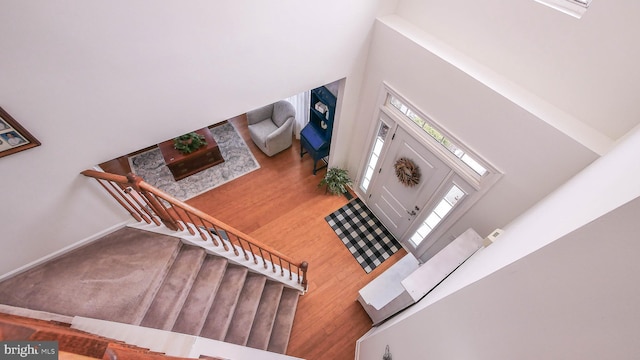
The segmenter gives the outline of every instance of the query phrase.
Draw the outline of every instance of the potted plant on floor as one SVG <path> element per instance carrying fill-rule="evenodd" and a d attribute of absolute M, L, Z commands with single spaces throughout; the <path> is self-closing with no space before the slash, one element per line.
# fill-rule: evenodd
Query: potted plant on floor
<path fill-rule="evenodd" d="M 348 175 L 348 171 L 344 169 L 333 167 L 335 168 L 329 168 L 321 181 L 318 186 L 326 186 L 325 193 L 328 191 L 335 195 L 342 195 L 344 194 L 347 198 L 351 198 L 351 195 L 348 191 L 347 186 L 351 186 L 352 182 Z"/>
<path fill-rule="evenodd" d="M 183 154 L 189 154 L 207 144 L 204 136 L 199 134 L 195 132 L 191 132 L 174 138 L 174 148 L 179 151 Z"/>

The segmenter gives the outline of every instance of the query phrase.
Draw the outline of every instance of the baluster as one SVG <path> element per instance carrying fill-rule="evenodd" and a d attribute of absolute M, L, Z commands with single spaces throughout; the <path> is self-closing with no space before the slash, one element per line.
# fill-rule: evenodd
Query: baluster
<path fill-rule="evenodd" d="M 208 232 L 211 235 L 208 229 L 210 229 L 208 227 L 204 225 L 204 222 L 202 218 L 198 216 L 195 216 L 202 226 L 200 226 L 196 225 L 196 221 L 193 220 L 192 215 L 191 213 L 183 209 L 184 211 L 187 215 L 191 222 L 198 232 L 203 240 L 206 241 L 211 237 L 213 240 L 213 236 L 206 236 Z M 214 245 L 216 245 L 217 246 L 218 245 L 214 243 Z"/>
<path fill-rule="evenodd" d="M 194 228 L 196 229 L 200 236 L 203 241 L 208 241 L 209 237 L 207 236 L 208 230 L 206 227 L 204 228 L 196 225 L 194 221 L 192 220 L 190 215 L 189 217 Z M 187 214 L 189 214 L 188 211 Z"/>
<path fill-rule="evenodd" d="M 115 186 L 113 182 L 109 181 L 107 182 L 116 189 L 115 193 L 104 184 L 104 182 L 96 178 L 98 182 L 115 200 L 129 212 L 131 216 L 139 222 L 143 221 L 150 223 L 149 219 L 143 216 L 144 214 L 139 213 L 139 209 L 138 209 L 131 203 L 129 199 L 124 196 L 120 188 Z M 122 197 L 125 201 L 119 198 Z M 120 196 L 116 196 L 117 193 Z"/>
<path fill-rule="evenodd" d="M 230 233 L 229 233 L 225 231 L 227 235 L 227 241 L 225 241 L 225 240 L 221 234 L 221 230 L 225 230 L 217 226 L 214 226 L 214 228 L 218 234 L 219 237 L 224 249 L 228 251 L 231 248 L 236 256 L 237 254 L 237 250 L 233 242 L 233 238 Z M 240 242 L 238 237 L 236 235 L 236 242 Z"/>
<path fill-rule="evenodd" d="M 207 225 L 203 219 L 199 217 L 197 217 L 198 221 L 199 219 L 200 225 L 196 225 L 194 222 L 194 226 L 200 230 L 197 231 L 200 231 L 203 237 L 205 235 L 205 241 L 209 240 L 210 239 L 213 245 L 217 247 L 218 245 L 217 241 L 210 229 L 212 229 L 212 225 Z"/>
<path fill-rule="evenodd" d="M 263 249 L 260 247 L 258 247 L 258 249 L 260 253 L 260 257 L 261 257 L 263 261 L 263 265 L 266 270 L 268 268 L 265 257 L 264 256 Z"/>
<path fill-rule="evenodd" d="M 147 206 L 148 202 L 146 198 L 142 197 L 135 189 L 131 187 L 127 187 L 124 192 L 135 201 L 138 206 L 138 208 L 143 210 L 151 219 L 156 225 L 160 226 L 162 224 L 155 215 L 152 210 L 150 206 Z M 139 196 L 133 196 L 137 194 Z M 134 195 L 130 194 L 133 193 Z M 140 201 L 143 200 L 144 202 Z"/>
<path fill-rule="evenodd" d="M 185 226 L 187 230 L 191 235 L 195 235 L 195 231 L 189 226 L 188 227 L 188 222 L 184 220 L 184 215 L 181 215 L 177 208 L 176 207 L 172 202 L 168 202 L 169 206 L 169 208 L 167 208 L 167 212 L 170 217 L 175 220 L 176 225 L 178 226 L 181 231 L 185 230 Z M 176 216 L 171 215 L 171 214 L 170 209 L 175 215 Z M 157 195 L 154 194 L 152 195 L 158 199 Z M 163 198 L 158 198 L 161 199 Z"/>
<path fill-rule="evenodd" d="M 308 263 L 305 261 L 303 261 L 300 266 L 299 269 L 303 270 L 302 271 L 302 279 L 301 284 L 306 292 L 307 288 L 308 290 L 308 278 L 307 280 Z"/>
<path fill-rule="evenodd" d="M 251 254 L 253 258 L 254 264 L 258 264 L 258 261 L 256 256 L 253 250 L 251 242 L 247 242 L 249 248 L 250 254 Z"/>
<path fill-rule="evenodd" d="M 146 199 L 147 203 L 160 218 L 165 225 L 170 229 L 175 231 L 180 230 L 180 226 L 176 222 L 170 215 L 165 208 L 163 204 L 158 201 L 154 194 L 140 188 L 140 184 L 143 180 L 142 178 L 132 173 L 127 174 L 127 178 L 132 188 L 136 190 L 142 197 Z"/>
<path fill-rule="evenodd" d="M 282 258 L 280 257 L 278 257 L 279 261 L 279 263 L 281 270 L 281 276 L 284 277 L 284 269 L 282 263 Z"/>
<path fill-rule="evenodd" d="M 269 252 L 270 261 L 272 266 L 272 269 L 273 273 L 276 273 L 276 270 L 275 265 L 273 261 L 273 257 L 271 252 Z"/>
<path fill-rule="evenodd" d="M 246 250 L 242 244 L 242 242 L 238 236 L 234 234 L 234 235 L 238 241 L 238 243 L 242 251 L 243 255 L 245 259 L 245 260 L 249 260 L 249 255 L 248 257 L 247 252 Z M 237 252 L 236 255 L 238 255 Z"/>
<path fill-rule="evenodd" d="M 224 242 L 224 240 L 219 234 L 218 229 L 215 225 L 211 224 L 206 228 L 208 229 L 213 229 L 217 235 L 213 236 L 215 235 L 211 234 L 211 241 L 213 241 L 213 245 L 218 246 L 218 240 L 216 240 L 216 237 L 219 237 L 218 238 L 222 244 L 224 249 L 227 250 L 226 245 Z M 211 233 L 211 230 L 209 230 L 209 233 Z"/>
<path fill-rule="evenodd" d="M 221 230 L 225 230 L 219 227 L 213 226 L 219 238 L 224 250 L 227 251 L 231 248 L 236 256 L 239 254 L 237 250 L 232 241 L 232 237 L 230 233 L 226 231 L 227 237 L 226 242 L 221 233 Z M 237 240 L 237 235 L 236 238 Z"/>

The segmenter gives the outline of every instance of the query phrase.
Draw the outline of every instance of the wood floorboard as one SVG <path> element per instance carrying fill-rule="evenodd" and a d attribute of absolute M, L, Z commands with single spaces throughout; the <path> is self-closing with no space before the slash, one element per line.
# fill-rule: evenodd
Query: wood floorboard
<path fill-rule="evenodd" d="M 347 198 L 325 194 L 325 190 L 317 185 L 326 171 L 321 169 L 315 177 L 312 173 L 313 163 L 308 155 L 300 158 L 300 143 L 296 140 L 291 148 L 270 158 L 263 154 L 250 139 L 244 114 L 243 115 L 229 120 L 238 130 L 260 164 L 259 169 L 187 201 L 191 205 L 250 235 L 260 241 L 295 259 L 309 262 L 309 292 L 300 299 L 287 354 L 310 360 L 328 359 L 337 360 L 350 360 L 354 358 L 356 341 L 371 328 L 371 321 L 356 299 L 361 288 L 407 253 L 403 250 L 399 251 L 370 274 L 366 274 L 323 218 L 347 203 Z"/>

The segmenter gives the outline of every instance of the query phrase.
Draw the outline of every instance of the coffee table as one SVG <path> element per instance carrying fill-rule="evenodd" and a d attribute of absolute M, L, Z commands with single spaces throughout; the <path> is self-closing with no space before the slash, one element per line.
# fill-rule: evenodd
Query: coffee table
<path fill-rule="evenodd" d="M 204 128 L 196 131 L 195 132 L 205 137 L 207 145 L 188 154 L 183 154 L 174 148 L 174 140 L 168 140 L 163 142 L 158 145 L 163 156 L 165 163 L 170 170 L 175 180 L 177 181 L 225 161 L 220 152 L 218 145 L 212 136 L 209 128 Z"/>

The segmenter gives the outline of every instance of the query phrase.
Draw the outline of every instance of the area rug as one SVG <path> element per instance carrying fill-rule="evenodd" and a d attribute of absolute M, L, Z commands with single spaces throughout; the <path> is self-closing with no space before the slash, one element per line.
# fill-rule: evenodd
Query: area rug
<path fill-rule="evenodd" d="M 209 168 L 178 181 L 174 179 L 168 167 L 166 166 L 159 148 L 156 148 L 129 158 L 132 172 L 143 178 L 146 182 L 182 201 L 189 199 L 255 170 L 261 167 L 240 135 L 231 123 L 225 123 L 210 129 L 212 136 L 217 143 L 225 162 Z"/>
<path fill-rule="evenodd" d="M 355 198 L 346 205 L 324 218 L 367 274 L 368 274 L 402 247 L 399 243 L 359 198 Z"/>

